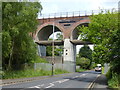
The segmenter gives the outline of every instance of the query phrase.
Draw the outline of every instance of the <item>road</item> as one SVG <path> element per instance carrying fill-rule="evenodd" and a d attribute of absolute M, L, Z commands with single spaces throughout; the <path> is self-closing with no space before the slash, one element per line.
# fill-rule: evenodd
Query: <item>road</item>
<path fill-rule="evenodd" d="M 89 88 L 90 84 L 99 76 L 100 76 L 100 73 L 98 73 L 94 71 L 84 71 L 86 72 L 77 73 L 73 73 L 61 76 L 57 76 L 43 79 L 33 81 L 29 82 L 25 82 L 17 84 L 7 85 L 6 85 L 2 87 L 3 89 L 4 90 L 4 88 Z"/>

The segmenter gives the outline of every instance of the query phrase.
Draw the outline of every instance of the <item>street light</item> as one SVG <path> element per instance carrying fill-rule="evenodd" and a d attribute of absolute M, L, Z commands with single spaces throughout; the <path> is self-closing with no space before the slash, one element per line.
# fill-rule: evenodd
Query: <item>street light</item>
<path fill-rule="evenodd" d="M 54 21 L 53 24 L 53 36 L 52 49 L 52 77 L 54 74 L 54 32 L 55 28 L 54 25 Z"/>

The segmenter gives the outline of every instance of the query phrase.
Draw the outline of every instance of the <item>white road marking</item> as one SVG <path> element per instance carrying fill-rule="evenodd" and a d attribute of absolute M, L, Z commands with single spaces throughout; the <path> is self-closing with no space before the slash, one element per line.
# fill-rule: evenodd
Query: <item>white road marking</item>
<path fill-rule="evenodd" d="M 88 74 L 83 74 L 81 75 L 80 76 L 80 77 L 85 76 Z"/>
<path fill-rule="evenodd" d="M 87 90 L 91 88 L 93 88 L 94 84 L 94 83 L 97 79 L 97 78 L 101 76 L 102 75 L 97 75 L 97 76 L 92 83 L 89 84 L 91 85 L 89 85 Z"/>
<path fill-rule="evenodd" d="M 51 85 L 44 88 L 49 88 L 54 86 L 54 84 L 52 83 L 49 84 Z"/>
<path fill-rule="evenodd" d="M 61 80 L 55 81 L 51 83 L 47 84 L 50 85 L 44 88 L 49 88 L 55 86 L 54 84 L 57 83 L 63 83 L 70 80 L 71 79 L 63 79 Z M 31 88 L 41 88 L 45 86 L 45 84 L 41 84 L 41 85 L 34 86 L 32 87 L 28 87 Z M 73 80 L 75 78 L 82 77 L 88 74 L 81 74 L 83 75 L 73 77 Z"/>
<path fill-rule="evenodd" d="M 39 88 L 41 87 L 35 86 L 33 87 L 35 88 Z"/>
<path fill-rule="evenodd" d="M 75 76 L 76 78 L 80 76 Z"/>
<path fill-rule="evenodd" d="M 55 83 L 53 84 L 57 83 L 62 83 L 68 81 L 70 79 L 63 79 L 61 80 L 56 81 L 51 83 Z"/>
<path fill-rule="evenodd" d="M 70 79 L 64 79 L 60 81 L 58 82 L 61 83 L 68 81 Z"/>
<path fill-rule="evenodd" d="M 73 77 L 73 79 L 80 77 L 86 76 L 88 74 L 81 74 L 83 75 Z"/>
<path fill-rule="evenodd" d="M 37 88 L 39 87 L 40 88 L 45 85 L 43 84 L 35 86 L 31 87 L 28 88 Z"/>

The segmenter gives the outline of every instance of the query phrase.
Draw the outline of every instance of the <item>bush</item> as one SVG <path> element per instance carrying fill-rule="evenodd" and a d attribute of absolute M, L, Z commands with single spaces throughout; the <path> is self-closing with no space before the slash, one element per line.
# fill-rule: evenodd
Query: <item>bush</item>
<path fill-rule="evenodd" d="M 119 88 L 120 86 L 120 75 L 116 73 L 113 73 L 111 70 L 111 69 L 107 72 L 106 76 L 108 80 L 108 86 L 111 88 Z"/>
<path fill-rule="evenodd" d="M 94 62 L 92 62 L 89 68 L 90 69 L 94 69 L 96 67 L 96 63 Z"/>
<path fill-rule="evenodd" d="M 109 69 L 106 75 L 106 76 L 108 80 L 112 78 L 112 73 L 111 69 Z"/>
<path fill-rule="evenodd" d="M 90 64 L 90 59 L 82 57 L 80 58 L 77 57 L 76 62 L 76 64 L 80 66 L 80 67 L 84 69 L 88 69 Z"/>
<path fill-rule="evenodd" d="M 48 63 L 48 61 L 47 60 L 42 58 L 38 56 L 37 56 L 36 60 L 33 60 L 32 63 Z"/>
<path fill-rule="evenodd" d="M 112 73 L 112 78 L 108 80 L 108 84 L 110 88 L 116 88 L 120 87 L 120 75 L 119 75 L 115 73 L 113 75 Z"/>

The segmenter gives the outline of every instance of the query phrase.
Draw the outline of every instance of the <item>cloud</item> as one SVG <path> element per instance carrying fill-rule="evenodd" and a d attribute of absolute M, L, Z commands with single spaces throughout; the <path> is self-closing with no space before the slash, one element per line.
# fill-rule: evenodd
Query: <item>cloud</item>
<path fill-rule="evenodd" d="M 98 2 L 104 2 L 102 3 L 107 2 L 118 2 L 120 0 L 39 0 L 42 2 L 51 3 L 60 2 L 67 3 L 65 2 L 69 3 L 73 2 L 71 3 L 80 2 L 93 2 L 91 3 Z"/>
<path fill-rule="evenodd" d="M 88 10 L 86 11 L 93 10 L 98 10 L 99 8 L 101 9 L 105 8 L 103 9 L 117 8 L 118 6 L 118 4 L 117 4 L 119 0 L 40 0 L 43 7 L 43 9 L 42 13 L 51 13 L 66 12 L 79 11 L 83 11 Z"/>
<path fill-rule="evenodd" d="M 43 5 L 43 9 L 42 13 L 54 13 L 59 11 L 58 7 L 59 8 L 60 7 L 56 4 L 51 4 L 49 5 L 45 3 L 43 4 L 41 5 Z"/>

